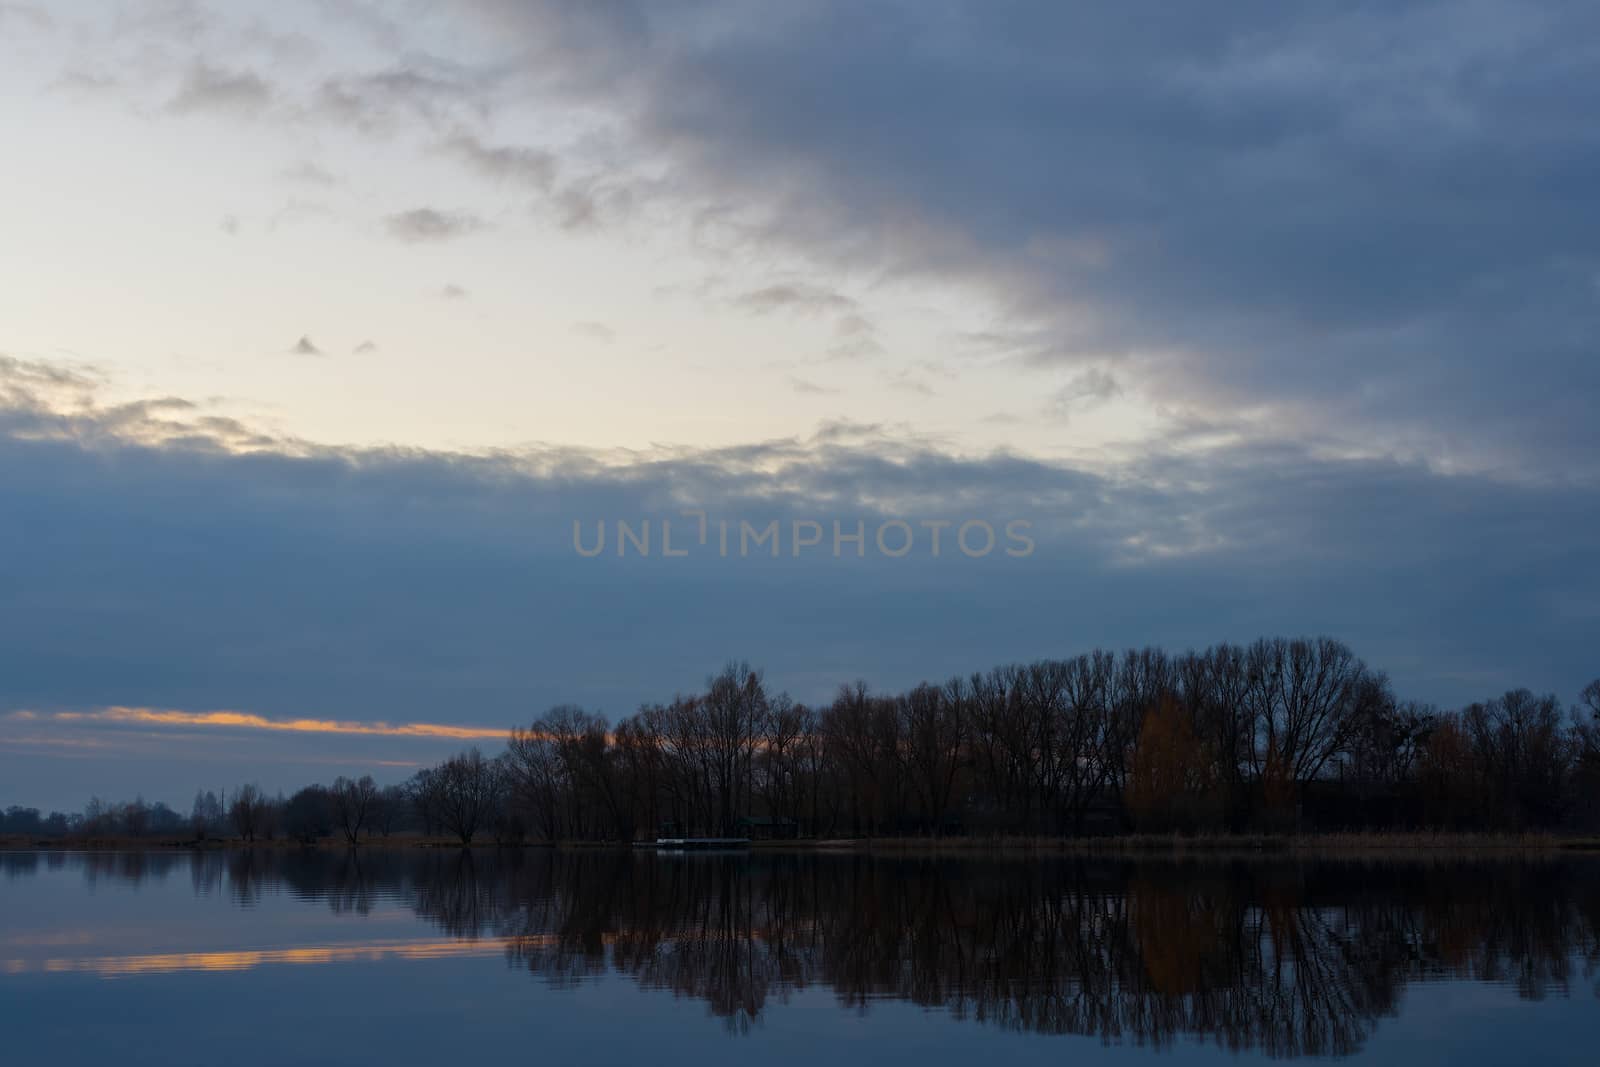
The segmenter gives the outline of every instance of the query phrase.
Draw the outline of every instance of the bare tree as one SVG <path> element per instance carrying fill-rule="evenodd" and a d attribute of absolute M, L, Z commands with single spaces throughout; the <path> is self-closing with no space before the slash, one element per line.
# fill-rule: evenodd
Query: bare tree
<path fill-rule="evenodd" d="M 1361 712 L 1388 698 L 1386 680 L 1371 673 L 1346 645 L 1329 638 L 1287 640 L 1280 638 L 1255 642 L 1248 655 L 1252 708 L 1255 714 L 1256 765 L 1259 773 L 1271 775 L 1279 767 L 1288 782 L 1300 787 L 1319 776 L 1335 755 L 1344 750 L 1361 725 Z"/>
<path fill-rule="evenodd" d="M 205 841 L 210 834 L 221 829 L 224 821 L 223 807 L 214 792 L 197 792 L 191 812 L 191 828 L 197 841 Z"/>
<path fill-rule="evenodd" d="M 443 824 L 443 805 L 444 783 L 440 768 L 426 768 L 417 772 L 404 788 L 413 810 L 421 822 L 424 836 L 432 836 Z"/>
<path fill-rule="evenodd" d="M 263 831 L 263 824 L 267 804 L 259 788 L 252 784 L 247 784 L 236 790 L 227 815 L 239 836 L 248 843 L 254 841 L 257 835 Z"/>
<path fill-rule="evenodd" d="M 710 785 L 716 804 L 716 826 L 725 837 L 733 834 L 738 812 L 749 807 L 753 759 L 762 736 L 769 705 L 760 671 L 753 671 L 747 663 L 729 664 L 721 674 L 710 680 L 703 707 L 707 748 L 706 763 L 710 772 Z"/>
<path fill-rule="evenodd" d="M 1593 724 L 1600 725 L 1600 679 L 1594 679 L 1581 691 L 1579 709 L 1587 712 L 1589 718 Z"/>
<path fill-rule="evenodd" d="M 142 837 L 148 831 L 150 819 L 150 809 L 144 800 L 142 796 L 136 796 L 135 800 L 122 806 L 121 817 L 123 832 L 133 837 Z"/>
<path fill-rule="evenodd" d="M 378 789 L 373 779 L 368 775 L 355 780 L 342 776 L 334 781 L 330 791 L 334 817 L 350 846 L 358 845 L 361 832 L 366 826 L 378 803 Z"/>
<path fill-rule="evenodd" d="M 492 815 L 502 789 L 502 776 L 500 768 L 494 761 L 486 759 L 478 749 L 474 748 L 448 759 L 438 770 L 440 781 L 439 803 L 441 824 L 465 846 L 470 845 L 477 832 L 486 825 Z"/>
<path fill-rule="evenodd" d="M 929 831 L 937 835 L 943 832 L 950 808 L 967 734 L 969 701 L 965 684 L 957 678 L 943 687 L 922 684 L 898 700 L 907 777 L 921 804 Z"/>
<path fill-rule="evenodd" d="M 369 821 L 371 827 L 386 839 L 405 822 L 405 817 L 410 801 L 409 793 L 404 786 L 392 785 L 385 787 L 380 791 Z"/>
<path fill-rule="evenodd" d="M 812 727 L 812 714 L 805 706 L 795 703 L 784 693 L 771 700 L 762 743 L 758 750 L 754 771 L 757 781 L 757 791 L 769 815 L 778 820 L 791 819 L 797 826 L 802 817 L 805 786 L 802 764 L 801 747 L 806 734 Z"/>
<path fill-rule="evenodd" d="M 565 825 L 562 815 L 567 805 L 566 787 L 556 741 L 542 719 L 527 730 L 515 728 L 511 732 L 506 755 L 507 783 L 515 801 L 532 821 L 535 831 L 548 841 L 560 841 Z"/>

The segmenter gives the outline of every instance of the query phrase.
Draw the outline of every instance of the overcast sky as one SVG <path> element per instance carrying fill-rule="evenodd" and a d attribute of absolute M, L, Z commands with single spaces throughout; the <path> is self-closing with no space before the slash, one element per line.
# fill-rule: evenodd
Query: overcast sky
<path fill-rule="evenodd" d="M 1600 669 L 1600 206 L 1600 7 L 1580 1 L 1299 4 L 396 2 L 6 2 L 0 12 L 0 802 L 79 808 L 91 793 L 170 800 L 252 779 L 274 790 L 361 769 L 388 780 L 568 701 L 618 718 L 745 658 L 798 698 L 817 701 L 856 677 L 883 688 L 1097 646 L 1195 647 L 1278 632 L 1342 637 L 1408 696 L 1453 705 L 1523 685 L 1570 700 Z M 654 526 L 653 555 L 616 556 L 616 520 Z M 739 519 L 783 533 L 780 556 L 738 551 Z M 952 546 L 963 521 L 990 523 L 999 546 L 976 559 Z M 873 532 L 899 518 L 915 536 L 905 556 L 880 552 Z M 574 551 L 573 520 L 612 535 L 598 557 Z M 818 521 L 823 543 L 793 555 L 794 521 Z M 1008 555 L 1004 523 L 1024 520 L 1032 553 Z M 867 539 L 832 554 L 832 522 Z M 687 557 L 661 556 L 666 519 Z M 924 522 L 950 520 L 938 557 Z"/>

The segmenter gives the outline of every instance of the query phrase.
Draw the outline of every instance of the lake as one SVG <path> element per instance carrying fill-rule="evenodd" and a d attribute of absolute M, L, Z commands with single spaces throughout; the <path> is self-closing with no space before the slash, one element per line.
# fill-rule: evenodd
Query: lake
<path fill-rule="evenodd" d="M 449 1064 L 479 1062 L 706 1064 L 1008 1063 L 1191 1064 L 1339 1056 L 1392 1064 L 1595 1063 L 1600 1054 L 1600 857 L 1573 855 L 1520 861 L 1420 857 L 1406 862 L 1288 859 L 1163 861 L 802 852 L 675 854 L 646 851 L 260 850 L 244 852 L 0 852 L 0 1061 L 9 1064 Z"/>

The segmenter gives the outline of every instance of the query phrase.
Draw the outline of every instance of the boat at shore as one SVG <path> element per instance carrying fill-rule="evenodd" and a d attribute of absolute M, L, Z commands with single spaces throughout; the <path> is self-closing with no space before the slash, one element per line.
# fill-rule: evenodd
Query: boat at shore
<path fill-rule="evenodd" d="M 655 839 L 653 847 L 664 849 L 689 850 L 718 849 L 737 849 L 748 848 L 752 842 L 749 838 L 701 837 L 689 838 L 681 837 L 663 838 Z"/>

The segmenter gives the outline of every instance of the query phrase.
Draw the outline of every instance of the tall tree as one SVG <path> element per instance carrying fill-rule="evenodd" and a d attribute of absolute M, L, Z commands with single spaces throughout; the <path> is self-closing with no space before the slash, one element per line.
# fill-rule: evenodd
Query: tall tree
<path fill-rule="evenodd" d="M 345 836 L 347 843 L 352 846 L 359 844 L 360 835 L 377 807 L 379 794 L 376 784 L 370 776 L 353 779 L 342 776 L 335 780 L 330 791 L 333 812 L 335 819 Z"/>

